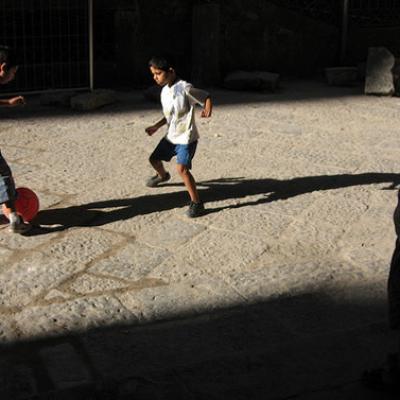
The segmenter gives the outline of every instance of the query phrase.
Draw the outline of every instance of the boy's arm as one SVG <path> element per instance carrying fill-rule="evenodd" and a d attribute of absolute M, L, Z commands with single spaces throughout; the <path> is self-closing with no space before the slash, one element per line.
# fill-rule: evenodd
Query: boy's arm
<path fill-rule="evenodd" d="M 207 91 L 193 87 L 189 84 L 186 88 L 186 95 L 188 96 L 189 100 L 192 104 L 198 104 L 204 107 L 206 100 L 206 99 L 210 97 L 210 95 Z"/>
<path fill-rule="evenodd" d="M 201 114 L 201 117 L 207 118 L 211 117 L 212 111 L 212 107 L 213 107 L 210 95 L 207 91 L 199 89 L 193 87 L 189 87 L 186 92 L 190 102 L 194 104 L 198 104 L 202 106 L 203 110 Z"/>
<path fill-rule="evenodd" d="M 0 99 L 0 106 L 15 106 L 23 104 L 25 104 L 25 100 L 24 97 L 20 96 L 16 96 L 8 99 Z"/>
<path fill-rule="evenodd" d="M 205 101 L 205 102 L 202 113 L 201 112 L 201 117 L 206 118 L 207 118 L 211 117 L 212 113 L 212 111 L 213 105 L 210 97 L 207 97 Z"/>
<path fill-rule="evenodd" d="M 162 118 L 162 119 L 153 125 L 149 127 L 146 128 L 145 131 L 149 136 L 153 135 L 157 130 L 167 123 L 167 121 L 165 117 Z"/>

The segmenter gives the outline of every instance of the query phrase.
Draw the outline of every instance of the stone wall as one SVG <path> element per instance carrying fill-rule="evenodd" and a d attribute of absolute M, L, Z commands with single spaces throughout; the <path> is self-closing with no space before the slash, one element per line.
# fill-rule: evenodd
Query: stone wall
<path fill-rule="evenodd" d="M 178 0 L 115 0 L 111 3 L 105 0 L 95 0 L 96 17 L 103 22 L 95 24 L 95 63 L 96 83 L 109 86 L 117 79 L 120 84 L 141 87 L 147 86 L 151 81 L 146 64 L 151 55 L 160 53 L 173 54 L 177 61 L 177 67 L 181 75 L 188 80 L 197 77 L 200 68 L 193 68 L 194 63 L 198 67 L 199 47 L 218 46 L 219 51 L 204 52 L 205 64 L 210 54 L 219 56 L 220 77 L 233 70 L 266 70 L 288 76 L 311 76 L 325 68 L 339 65 L 340 45 L 341 34 L 339 24 L 334 25 L 301 15 L 265 0 L 196 1 Z M 397 40 L 399 31 L 363 29 L 350 26 L 347 52 L 348 56 L 347 65 L 353 65 L 366 59 L 369 46 L 387 46 L 395 55 L 400 48 Z M 192 28 L 199 25 L 199 20 L 193 20 L 193 7 L 200 4 L 206 6 L 211 3 L 219 5 L 220 12 L 219 23 L 219 31 L 210 36 L 212 43 L 204 43 L 204 34 L 210 21 L 204 20 L 206 28 L 200 31 Z"/>
<path fill-rule="evenodd" d="M 190 77 L 191 31 L 192 6 L 189 1 L 179 0 L 160 1 L 154 0 L 115 0 L 111 5 L 109 1 L 97 0 L 96 6 L 98 15 L 106 15 L 109 20 L 110 26 L 97 26 L 97 30 L 106 30 L 111 33 L 106 36 L 100 32 L 104 40 L 108 40 L 112 36 L 114 44 L 112 48 L 108 42 L 109 51 L 114 52 L 113 59 L 109 59 L 106 63 L 101 55 L 101 43 L 96 44 L 99 50 L 95 59 L 98 81 L 104 84 L 112 81 L 107 75 L 115 75 L 121 85 L 132 84 L 139 87 L 148 85 L 151 81 L 148 71 L 147 64 L 150 57 L 155 54 L 173 54 L 177 60 L 178 68 L 182 74 Z"/>
<path fill-rule="evenodd" d="M 334 62 L 338 52 L 338 30 L 334 27 L 297 14 L 264 1 L 252 0 L 235 0 L 227 2 L 221 2 L 221 25 L 222 63 L 221 67 L 226 72 L 239 68 L 244 70 L 259 69 L 298 76 L 313 74 L 319 67 L 328 65 Z"/>
<path fill-rule="evenodd" d="M 348 49 L 347 56 L 348 62 L 354 64 L 360 62 L 366 61 L 368 54 L 368 47 L 385 47 L 397 57 L 400 57 L 400 27 L 387 27 L 389 28 L 379 27 L 370 28 L 360 27 L 354 24 L 350 26 L 349 33 Z"/>

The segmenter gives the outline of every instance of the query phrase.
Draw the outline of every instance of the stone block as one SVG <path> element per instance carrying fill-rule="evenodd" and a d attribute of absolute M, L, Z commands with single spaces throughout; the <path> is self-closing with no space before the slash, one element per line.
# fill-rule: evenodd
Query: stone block
<path fill-rule="evenodd" d="M 325 73 L 327 81 L 330 86 L 352 86 L 357 83 L 359 74 L 358 67 L 334 67 L 332 68 L 326 68 Z"/>
<path fill-rule="evenodd" d="M 393 95 L 395 91 L 393 74 L 392 70 L 395 64 L 395 59 L 392 53 L 383 47 L 371 47 L 369 50 L 367 64 L 365 87 L 364 92 L 366 94 L 381 95 L 385 95 L 389 96 Z"/>
<path fill-rule="evenodd" d="M 279 81 L 279 74 L 272 73 L 265 71 L 254 71 L 250 72 L 246 71 L 235 71 L 227 76 L 224 80 L 224 86 L 229 89 L 236 90 L 266 90 L 275 91 L 278 85 Z"/>
<path fill-rule="evenodd" d="M 68 91 L 70 92 L 61 92 L 49 93 L 45 93 L 40 96 L 40 104 L 44 106 L 69 106 L 71 101 L 71 97 L 77 96 L 75 92 Z"/>
<path fill-rule="evenodd" d="M 262 90 L 266 90 L 275 91 L 279 84 L 279 80 L 280 76 L 279 74 L 263 71 L 255 71 L 256 76 L 261 80 L 261 88 Z"/>
<path fill-rule="evenodd" d="M 71 98 L 71 108 L 76 110 L 83 111 L 87 111 L 96 109 L 109 104 L 115 103 L 117 99 L 115 91 L 109 90 L 99 89 L 92 92 L 78 95 Z"/>
<path fill-rule="evenodd" d="M 259 77 L 257 77 L 254 73 L 242 71 L 237 71 L 228 75 L 224 80 L 224 86 L 229 89 L 236 90 L 255 90 L 259 89 L 261 85 L 261 81 Z"/>

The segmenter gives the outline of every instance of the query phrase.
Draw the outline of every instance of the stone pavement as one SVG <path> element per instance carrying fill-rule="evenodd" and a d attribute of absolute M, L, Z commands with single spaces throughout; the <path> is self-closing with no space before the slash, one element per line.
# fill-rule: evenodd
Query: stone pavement
<path fill-rule="evenodd" d="M 152 172 L 146 160 L 162 134 L 147 138 L 143 129 L 160 118 L 159 106 L 144 102 L 140 93 L 119 93 L 120 102 L 89 114 L 41 106 L 35 97 L 24 109 L 0 109 L 0 141 L 3 154 L 11 165 L 18 186 L 29 186 L 39 194 L 42 209 L 29 236 L 10 235 L 4 223 L 0 229 L 0 396 L 1 400 L 54 399 L 326 399 L 390 399 L 394 396 L 364 389 L 359 380 L 363 369 L 378 366 L 395 346 L 395 337 L 388 331 L 386 319 L 386 280 L 395 237 L 392 219 L 400 179 L 399 134 L 400 98 L 363 97 L 361 88 L 332 88 L 318 82 L 287 81 L 277 94 L 214 91 L 215 111 L 212 120 L 198 120 L 201 138 L 193 169 L 209 213 L 193 221 L 184 216 L 188 198 L 172 163 L 169 167 L 174 179 L 158 189 L 149 189 L 142 184 Z"/>

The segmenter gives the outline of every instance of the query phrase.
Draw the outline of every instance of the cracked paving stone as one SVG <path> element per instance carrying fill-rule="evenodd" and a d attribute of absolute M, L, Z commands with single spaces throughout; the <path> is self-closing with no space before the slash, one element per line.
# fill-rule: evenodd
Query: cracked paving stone
<path fill-rule="evenodd" d="M 173 249 L 180 246 L 193 238 L 200 233 L 205 230 L 204 226 L 184 221 L 177 218 L 170 218 L 170 219 L 160 222 L 158 226 L 148 229 L 144 228 L 140 235 L 140 241 L 158 247 L 170 249 Z"/>
<path fill-rule="evenodd" d="M 116 253 L 95 263 L 88 271 L 92 273 L 134 281 L 137 281 L 143 278 L 157 266 L 170 256 L 169 252 L 165 250 L 151 247 L 139 242 L 136 242 L 128 244 Z"/>
<path fill-rule="evenodd" d="M 175 257 L 179 257 L 182 264 L 187 264 L 207 272 L 213 276 L 219 276 L 228 275 L 246 270 L 250 264 L 268 249 L 268 237 L 265 241 L 255 237 L 251 237 L 233 232 L 221 231 L 212 230 L 198 237 L 194 242 L 182 247 L 175 253 Z"/>
<path fill-rule="evenodd" d="M 22 338 L 32 338 L 65 335 L 63 334 L 70 333 L 84 332 L 90 329 L 107 327 L 116 324 L 133 324 L 137 323 L 137 316 L 124 308 L 119 301 L 112 297 L 108 296 L 99 296 L 101 297 L 84 298 L 72 300 L 59 304 L 54 304 L 47 306 L 37 306 L 24 309 L 22 312 L 15 314 L 14 318 Z"/>
<path fill-rule="evenodd" d="M 83 270 L 85 266 L 81 263 L 64 258 L 63 260 L 54 260 L 40 253 L 33 253 L 21 261 L 17 264 L 10 267 L 5 271 L 0 273 L 0 304 L 2 307 L 13 308 L 13 307 L 20 308 L 25 306 L 32 302 L 35 302 L 37 298 L 52 288 L 56 287 L 64 281 L 70 278 L 79 271 Z"/>
<path fill-rule="evenodd" d="M 212 278 L 207 281 L 196 285 L 184 283 L 170 284 L 166 286 L 161 286 L 153 288 L 148 288 L 137 291 L 129 291 L 117 296 L 125 307 L 133 312 L 140 312 L 146 320 L 151 321 L 192 316 L 234 306 L 241 303 L 242 297 L 230 287 Z"/>
<path fill-rule="evenodd" d="M 84 274 L 75 280 L 73 284 L 69 287 L 75 292 L 80 294 L 84 294 L 101 293 L 114 291 L 118 289 L 122 289 L 128 286 L 128 283 L 119 282 L 115 280 L 102 277 L 99 277 L 87 274 Z"/>
<path fill-rule="evenodd" d="M 14 341 L 17 336 L 17 333 L 14 328 L 12 324 L 12 318 L 7 317 L 3 315 L 1 315 L 0 324 L 0 344 L 4 344 L 11 343 Z"/>
<path fill-rule="evenodd" d="M 67 235 L 52 243 L 43 250 L 43 253 L 48 257 L 64 260 L 75 260 L 75 262 L 88 263 L 92 261 L 96 258 L 105 253 L 124 240 L 121 236 L 101 231 L 101 230 L 85 228 L 87 229 L 78 229 L 71 232 Z"/>

